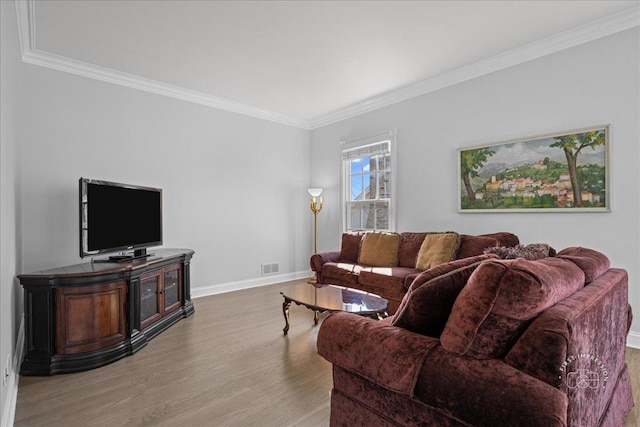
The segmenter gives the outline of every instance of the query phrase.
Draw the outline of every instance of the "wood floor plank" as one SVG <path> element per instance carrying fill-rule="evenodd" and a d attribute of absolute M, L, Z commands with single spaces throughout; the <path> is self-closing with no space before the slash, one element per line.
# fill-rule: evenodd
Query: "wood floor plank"
<path fill-rule="evenodd" d="M 196 314 L 179 322 L 155 338 L 136 354 L 106 366 L 90 371 L 46 377 L 20 377 L 15 420 L 16 427 L 51 426 L 79 427 L 84 426 L 280 426 L 301 427 L 328 426 L 332 366 L 317 354 L 316 343 L 318 327 L 313 325 L 313 312 L 301 306 L 292 305 L 290 309 L 291 327 L 287 336 L 283 336 L 282 296 L 278 292 L 303 281 L 295 281 L 195 299 Z M 640 349 L 628 349 L 626 356 L 633 380 L 635 401 L 640 403 Z M 637 406 L 624 427 L 640 426 Z"/>

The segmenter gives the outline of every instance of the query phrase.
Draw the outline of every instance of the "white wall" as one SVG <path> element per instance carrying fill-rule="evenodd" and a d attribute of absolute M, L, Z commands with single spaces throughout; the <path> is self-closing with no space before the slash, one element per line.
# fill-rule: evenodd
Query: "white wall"
<path fill-rule="evenodd" d="M 15 276 L 20 270 L 19 195 L 19 117 L 21 90 L 21 64 L 18 43 L 15 8 L 14 2 L 0 2 L 0 91 L 1 95 L 0 100 L 0 377 L 4 376 L 5 367 L 9 366 L 9 377 L 6 386 L 1 383 L 0 404 L 0 425 L 9 425 L 12 421 L 17 389 L 17 369 L 20 352 L 16 345 L 19 327 L 22 316 L 22 293 Z"/>
<path fill-rule="evenodd" d="M 467 233 L 481 233 L 505 230 L 518 234 L 523 243 L 546 242 L 558 250 L 570 246 L 584 246 L 600 250 L 610 258 L 613 266 L 629 271 L 629 298 L 636 315 L 632 328 L 635 345 L 640 345 L 640 275 L 638 259 L 640 253 L 639 96 L 640 91 L 639 30 L 636 28 L 365 114 L 314 130 L 311 135 L 312 182 L 325 188 L 325 209 L 319 217 L 319 251 L 339 248 L 340 228 L 340 182 L 339 141 L 372 135 L 393 128 L 398 128 L 397 231 L 452 230 Z M 457 214 L 456 149 L 475 145 L 611 123 L 611 213 L 501 213 Z"/>
<path fill-rule="evenodd" d="M 293 275 L 309 271 L 310 239 L 306 189 L 309 183 L 309 131 L 295 128 L 35 66 L 24 64 L 26 126 L 22 131 L 23 156 L 22 175 L 24 272 L 80 262 L 78 243 L 78 178 L 85 177 L 163 188 L 164 224 L 164 247 L 193 248 L 196 253 L 191 264 L 192 294 L 196 295 L 261 280 L 261 263 L 280 263 L 280 273 Z"/>

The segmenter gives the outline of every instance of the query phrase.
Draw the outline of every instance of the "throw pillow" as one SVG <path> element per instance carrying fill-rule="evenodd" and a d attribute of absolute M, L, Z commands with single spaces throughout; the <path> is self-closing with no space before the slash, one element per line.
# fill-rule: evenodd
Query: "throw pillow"
<path fill-rule="evenodd" d="M 519 244 L 512 247 L 503 246 L 486 248 L 483 253 L 489 253 L 496 254 L 499 258 L 506 259 L 524 258 L 530 260 L 540 259 L 555 255 L 556 251 L 547 244 L 539 243 L 532 244 L 524 245 Z"/>
<path fill-rule="evenodd" d="M 417 256 L 422 243 L 428 232 L 404 232 L 400 234 L 400 243 L 398 253 L 398 266 L 401 267 L 415 268 Z"/>
<path fill-rule="evenodd" d="M 483 359 L 503 357 L 531 321 L 550 306 L 572 294 L 584 286 L 585 275 L 582 270 L 569 260 L 554 258 L 547 258 L 535 261 L 520 258 L 513 260 L 488 260 L 481 263 L 473 273 L 455 301 L 451 314 L 440 337 L 441 344 L 448 351 L 458 355 Z"/>
<path fill-rule="evenodd" d="M 491 255 L 482 255 L 475 262 L 446 272 L 419 284 L 414 288 L 416 281 L 405 296 L 398 310 L 393 318 L 392 325 L 406 329 L 420 334 L 438 338 L 442 332 L 444 328 L 455 300 L 473 272 L 484 259 L 488 259 Z M 437 266 L 437 268 L 460 262 L 459 260 Z"/>
<path fill-rule="evenodd" d="M 361 242 L 358 260 L 359 264 L 377 267 L 392 267 L 397 266 L 398 254 L 398 250 L 400 239 L 400 235 L 396 233 L 378 232 L 369 232 L 364 235 Z"/>
<path fill-rule="evenodd" d="M 360 245 L 364 232 L 351 232 L 349 233 L 343 233 L 342 237 L 340 254 L 338 260 L 339 262 L 348 263 L 356 263 L 358 259 L 359 249 L 360 251 Z"/>
<path fill-rule="evenodd" d="M 419 250 L 416 262 L 415 268 L 422 270 L 426 270 L 443 263 L 448 262 L 454 259 L 459 248 L 460 242 L 460 236 L 454 232 L 446 232 L 444 233 L 431 233 L 427 234 Z"/>

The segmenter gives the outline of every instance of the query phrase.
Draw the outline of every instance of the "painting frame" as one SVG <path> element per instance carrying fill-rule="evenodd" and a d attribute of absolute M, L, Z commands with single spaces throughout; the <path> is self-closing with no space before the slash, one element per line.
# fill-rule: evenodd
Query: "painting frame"
<path fill-rule="evenodd" d="M 466 147 L 457 149 L 457 212 L 462 213 L 563 212 L 611 212 L 610 189 L 610 166 L 611 124 L 601 125 L 531 136 L 523 138 Z M 577 192 L 573 189 L 577 182 Z"/>

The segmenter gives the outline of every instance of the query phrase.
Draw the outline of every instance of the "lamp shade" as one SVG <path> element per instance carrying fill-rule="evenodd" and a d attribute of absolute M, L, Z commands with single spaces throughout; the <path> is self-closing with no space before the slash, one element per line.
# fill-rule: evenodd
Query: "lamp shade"
<path fill-rule="evenodd" d="M 320 196 L 323 190 L 322 188 L 309 188 L 308 190 L 309 194 L 313 197 L 317 197 Z"/>

